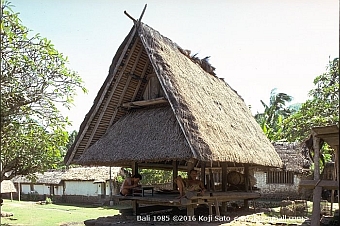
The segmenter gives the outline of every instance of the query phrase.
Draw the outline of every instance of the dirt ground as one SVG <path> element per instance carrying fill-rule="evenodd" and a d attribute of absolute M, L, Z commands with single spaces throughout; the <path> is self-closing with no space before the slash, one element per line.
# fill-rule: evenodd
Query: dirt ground
<path fill-rule="evenodd" d="M 252 210 L 244 210 L 240 209 L 228 212 L 228 215 L 222 216 L 208 215 L 206 207 L 198 207 L 195 211 L 195 218 L 186 216 L 186 209 L 173 210 L 170 212 L 166 212 L 148 215 L 130 216 L 124 214 L 108 217 L 104 217 L 86 221 L 86 226 L 105 226 L 122 225 L 126 226 L 141 225 L 153 225 L 157 226 L 166 225 L 174 225 L 189 226 L 200 225 L 223 226 L 263 226 L 278 225 L 276 226 L 285 225 L 300 225 L 307 226 L 311 224 L 307 217 L 295 217 L 298 219 L 288 219 L 288 217 L 269 217 L 263 213 L 270 210 L 266 208 L 257 210 L 256 213 Z"/>

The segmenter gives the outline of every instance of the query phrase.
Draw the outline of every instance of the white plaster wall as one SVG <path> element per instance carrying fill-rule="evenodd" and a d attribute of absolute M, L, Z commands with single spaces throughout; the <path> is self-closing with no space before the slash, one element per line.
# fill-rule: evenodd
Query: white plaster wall
<path fill-rule="evenodd" d="M 101 194 L 100 189 L 101 188 L 97 186 L 100 184 L 95 183 L 94 185 L 93 181 L 65 181 L 65 191 L 64 195 L 79 195 L 92 196 L 96 196 Z"/>
<path fill-rule="evenodd" d="M 105 182 L 106 186 L 106 196 L 110 196 L 110 181 L 109 180 Z M 112 183 L 112 193 L 114 196 L 115 193 L 115 189 L 113 181 Z M 119 187 L 120 189 L 120 186 Z"/>
<path fill-rule="evenodd" d="M 22 194 L 26 194 L 30 193 L 31 189 L 30 190 L 30 185 L 28 184 L 21 184 L 21 192 Z"/>
<path fill-rule="evenodd" d="M 63 195 L 63 186 L 54 186 L 54 193 L 55 195 L 59 195 L 59 196 Z"/>
<path fill-rule="evenodd" d="M 40 185 L 40 184 L 38 185 L 34 185 L 34 189 L 37 193 L 41 195 L 46 194 L 50 195 L 48 194 L 50 194 L 50 190 L 49 186 L 45 185 Z"/>
<path fill-rule="evenodd" d="M 106 196 L 109 196 L 110 194 L 110 182 L 108 181 L 107 180 L 105 184 L 106 188 Z"/>

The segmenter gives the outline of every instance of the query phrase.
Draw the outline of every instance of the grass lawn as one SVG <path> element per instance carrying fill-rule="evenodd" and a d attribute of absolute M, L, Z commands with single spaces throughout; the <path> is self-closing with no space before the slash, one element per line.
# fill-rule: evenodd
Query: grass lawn
<path fill-rule="evenodd" d="M 4 199 L 4 203 L 1 207 L 1 212 L 10 212 L 14 214 L 12 217 L 1 217 L 1 225 L 21 225 L 44 226 L 56 226 L 62 225 L 66 223 L 73 223 L 72 226 L 84 225 L 82 222 L 89 219 L 95 219 L 99 217 L 110 216 L 117 215 L 119 212 L 119 208 L 111 207 L 97 207 L 77 205 L 57 204 L 51 204 L 43 205 L 37 204 L 34 202 L 20 201 L 10 200 Z"/>

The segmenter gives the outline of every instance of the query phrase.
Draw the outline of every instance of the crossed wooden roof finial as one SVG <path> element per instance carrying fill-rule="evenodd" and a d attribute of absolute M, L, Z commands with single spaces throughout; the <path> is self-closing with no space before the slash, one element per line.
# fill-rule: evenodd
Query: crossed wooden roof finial
<path fill-rule="evenodd" d="M 125 9 L 124 14 L 130 18 L 136 26 L 137 25 L 141 22 L 141 21 L 146 9 L 147 5 L 146 3 L 144 7 L 144 8 L 138 20 L 134 19 L 131 15 L 129 15 Z"/>

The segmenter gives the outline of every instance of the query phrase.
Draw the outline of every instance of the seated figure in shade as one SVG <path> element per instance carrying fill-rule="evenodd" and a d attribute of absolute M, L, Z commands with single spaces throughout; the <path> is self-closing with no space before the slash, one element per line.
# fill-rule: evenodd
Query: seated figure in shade
<path fill-rule="evenodd" d="M 177 184 L 180 195 L 179 198 L 186 197 L 186 198 L 190 198 L 199 194 L 199 195 L 203 195 L 206 190 L 202 182 L 203 181 L 198 180 L 197 177 L 197 170 L 192 169 L 189 174 L 189 178 L 188 179 L 184 179 L 180 176 L 179 176 L 173 181 Z"/>
<path fill-rule="evenodd" d="M 139 181 L 142 180 L 142 176 L 138 173 L 132 176 L 133 177 L 126 178 L 122 184 L 121 188 L 120 189 L 120 195 L 125 196 L 132 194 L 132 189 L 139 186 Z"/>

